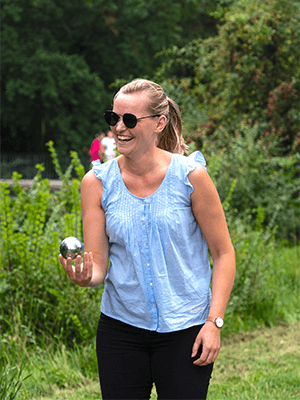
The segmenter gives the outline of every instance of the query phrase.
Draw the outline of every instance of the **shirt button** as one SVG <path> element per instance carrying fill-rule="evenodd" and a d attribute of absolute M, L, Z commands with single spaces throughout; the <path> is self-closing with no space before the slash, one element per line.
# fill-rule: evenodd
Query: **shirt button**
<path fill-rule="evenodd" d="M 146 264 L 148 265 L 146 266 L 150 266 L 150 262 Z"/>
<path fill-rule="evenodd" d="M 156 306 L 154 303 L 153 305 L 154 309 Z"/>
<path fill-rule="evenodd" d="M 149 243 L 145 242 L 145 246 L 149 245 L 147 244 Z"/>
<path fill-rule="evenodd" d="M 143 204 L 146 202 L 143 200 L 142 203 Z"/>
<path fill-rule="evenodd" d="M 151 281 L 150 286 L 153 286 L 153 283 Z"/>
<path fill-rule="evenodd" d="M 142 225 L 146 224 L 144 223 L 146 222 L 142 221 Z"/>

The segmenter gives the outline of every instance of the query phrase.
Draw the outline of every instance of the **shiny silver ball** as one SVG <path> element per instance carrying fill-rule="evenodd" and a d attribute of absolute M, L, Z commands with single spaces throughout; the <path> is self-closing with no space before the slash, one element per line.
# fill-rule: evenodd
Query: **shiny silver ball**
<path fill-rule="evenodd" d="M 60 247 L 60 252 L 62 256 L 66 259 L 70 256 L 73 261 L 78 255 L 82 255 L 84 248 L 82 243 L 78 238 L 74 237 L 67 237 L 61 242 Z"/>

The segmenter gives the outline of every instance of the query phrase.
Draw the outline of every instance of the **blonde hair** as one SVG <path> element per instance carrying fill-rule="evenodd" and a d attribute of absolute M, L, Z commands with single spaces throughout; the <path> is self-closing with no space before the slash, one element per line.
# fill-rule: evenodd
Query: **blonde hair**
<path fill-rule="evenodd" d="M 121 88 L 114 97 L 116 98 L 120 93 L 125 94 L 130 94 L 142 91 L 146 91 L 148 96 L 148 108 L 150 113 L 154 115 L 164 115 L 167 119 L 166 125 L 163 131 L 158 135 L 157 142 L 157 147 L 170 152 L 182 154 L 186 151 L 188 147 L 185 143 L 182 134 L 181 114 L 179 109 L 174 100 L 170 99 L 159 85 L 151 81 L 144 79 L 135 79 Z"/>

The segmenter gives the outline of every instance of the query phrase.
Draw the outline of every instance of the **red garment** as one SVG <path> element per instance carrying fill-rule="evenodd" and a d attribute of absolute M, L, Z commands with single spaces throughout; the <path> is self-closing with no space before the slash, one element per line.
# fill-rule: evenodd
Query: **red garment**
<path fill-rule="evenodd" d="M 91 156 L 91 162 L 99 159 L 101 162 L 101 159 L 99 155 L 100 145 L 100 143 L 98 139 L 94 139 L 94 140 L 91 146 L 89 153 Z"/>

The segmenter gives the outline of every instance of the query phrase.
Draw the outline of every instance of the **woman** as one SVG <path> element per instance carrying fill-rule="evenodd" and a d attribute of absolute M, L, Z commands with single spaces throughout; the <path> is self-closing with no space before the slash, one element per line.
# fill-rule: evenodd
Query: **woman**
<path fill-rule="evenodd" d="M 74 270 L 70 259 L 61 261 L 70 279 L 81 286 L 98 286 L 105 280 L 97 338 L 97 352 L 101 391 L 104 399 L 149 399 L 153 381 L 160 399 L 205 399 L 214 362 L 220 349 L 220 332 L 226 307 L 235 277 L 235 256 L 218 194 L 205 169 L 205 160 L 199 151 L 187 157 L 180 155 L 187 149 L 181 134 L 181 119 L 179 109 L 174 101 L 168 98 L 160 86 L 147 80 L 137 79 L 121 88 L 114 98 L 113 111 L 105 112 L 105 118 L 114 134 L 118 151 L 121 155 L 115 159 L 102 165 L 95 162 L 92 170 L 87 173 L 82 182 L 81 191 L 85 251 L 81 268 L 81 258 L 77 257 Z M 211 276 L 207 246 L 210 250 L 213 261 L 212 292 L 210 288 Z"/>
<path fill-rule="evenodd" d="M 105 147 L 102 143 L 102 141 L 105 137 L 105 134 L 103 133 L 97 133 L 89 151 L 90 156 L 90 162 L 92 163 L 93 161 L 100 160 L 100 162 L 103 162 L 103 160 L 105 152 Z"/>

